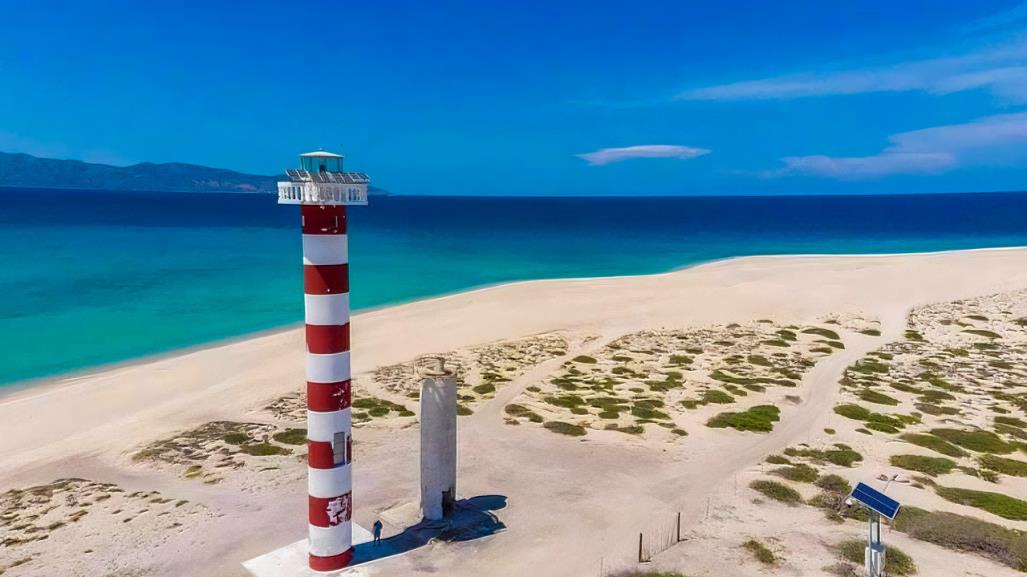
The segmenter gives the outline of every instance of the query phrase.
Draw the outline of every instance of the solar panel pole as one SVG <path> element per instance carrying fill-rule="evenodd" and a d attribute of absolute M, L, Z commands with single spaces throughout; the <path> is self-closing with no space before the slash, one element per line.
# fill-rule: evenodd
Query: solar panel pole
<path fill-rule="evenodd" d="M 870 509 L 868 523 L 868 545 L 865 552 L 865 577 L 883 577 L 885 550 L 881 540 L 881 532 L 880 514 Z"/>

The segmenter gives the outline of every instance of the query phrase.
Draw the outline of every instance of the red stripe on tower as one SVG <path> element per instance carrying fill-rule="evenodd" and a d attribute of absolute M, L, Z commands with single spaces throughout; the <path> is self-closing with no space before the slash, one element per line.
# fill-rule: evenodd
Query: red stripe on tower
<path fill-rule="evenodd" d="M 348 264 L 338 264 L 336 265 L 304 265 L 304 292 L 309 295 L 321 295 L 345 293 L 349 293 Z"/>
<path fill-rule="evenodd" d="M 308 351 L 312 353 L 323 354 L 327 354 L 348 351 L 350 347 L 350 342 L 349 325 L 316 325 L 306 324 L 306 340 Z"/>
<path fill-rule="evenodd" d="M 333 383 L 319 383 L 307 382 L 307 388 L 308 410 L 323 412 L 335 411 L 349 408 L 351 404 L 351 380 Z"/>

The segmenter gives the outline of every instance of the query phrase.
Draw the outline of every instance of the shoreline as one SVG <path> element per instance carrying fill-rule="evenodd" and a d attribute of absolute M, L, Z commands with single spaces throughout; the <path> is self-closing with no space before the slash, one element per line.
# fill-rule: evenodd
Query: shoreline
<path fill-rule="evenodd" d="M 684 265 L 663 272 L 589 277 L 560 277 L 511 281 L 471 287 L 454 292 L 396 303 L 356 309 L 353 315 L 355 319 L 382 311 L 484 293 L 502 288 L 545 283 L 566 282 L 574 283 L 644 278 L 660 278 L 684 271 L 727 264 L 746 259 L 758 260 L 785 259 L 790 258 L 800 260 L 824 258 L 874 258 L 930 256 L 952 254 L 1027 250 L 1027 245 L 983 248 L 894 253 L 826 253 L 743 255 L 703 261 Z M 103 374 L 161 361 L 177 358 L 296 331 L 303 326 L 302 320 L 284 325 L 240 334 L 111 362 L 87 366 L 67 372 L 19 380 L 0 384 L 0 407 L 20 398 L 36 396 L 28 392 L 45 394 L 56 388 L 74 386 L 78 381 Z"/>

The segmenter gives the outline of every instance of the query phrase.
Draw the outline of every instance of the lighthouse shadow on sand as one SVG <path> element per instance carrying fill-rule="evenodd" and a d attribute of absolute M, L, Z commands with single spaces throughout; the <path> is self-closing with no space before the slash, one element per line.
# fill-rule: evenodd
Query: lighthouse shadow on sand
<path fill-rule="evenodd" d="M 449 515 L 439 521 L 423 521 L 406 529 L 398 534 L 381 540 L 378 545 L 371 542 L 362 543 L 354 546 L 354 556 L 350 565 L 362 564 L 397 555 L 419 548 L 434 540 L 446 542 L 458 542 L 469 541 L 486 537 L 504 530 L 506 526 L 493 512 L 506 507 L 506 497 L 499 495 L 484 495 L 456 501 Z"/>

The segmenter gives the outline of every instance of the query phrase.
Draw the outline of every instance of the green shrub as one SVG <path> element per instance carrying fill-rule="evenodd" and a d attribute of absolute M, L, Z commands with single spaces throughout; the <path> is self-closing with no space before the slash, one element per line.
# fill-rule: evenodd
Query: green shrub
<path fill-rule="evenodd" d="M 957 488 L 938 487 L 934 488 L 938 494 L 949 501 L 978 508 L 1007 519 L 1016 520 L 1027 520 L 1027 502 L 1001 493 Z"/>
<path fill-rule="evenodd" d="M 924 473 L 933 476 L 950 473 L 957 463 L 944 457 L 931 457 L 915 455 L 894 455 L 890 457 L 889 461 L 892 466 Z"/>
<path fill-rule="evenodd" d="M 594 364 L 598 361 L 593 357 L 585 355 L 580 355 L 573 358 L 573 362 L 587 364 Z"/>
<path fill-rule="evenodd" d="M 812 483 L 816 481 L 819 475 L 817 469 L 805 464 L 796 465 L 778 468 L 771 471 L 770 474 L 776 475 L 795 482 Z"/>
<path fill-rule="evenodd" d="M 993 432 L 976 430 L 971 431 L 955 429 L 940 428 L 931 430 L 930 434 L 945 440 L 951 443 L 977 452 L 981 452 L 1005 454 L 1013 452 L 1015 448 L 1003 440 Z"/>
<path fill-rule="evenodd" d="M 752 553 L 756 560 L 765 565 L 771 565 L 776 564 L 777 560 L 774 554 L 771 550 L 755 539 L 751 539 L 742 544 L 743 547 Z"/>
<path fill-rule="evenodd" d="M 864 421 L 868 419 L 872 413 L 867 409 L 859 405 L 851 404 L 844 404 L 834 407 L 834 412 L 844 417 L 855 420 Z"/>
<path fill-rule="evenodd" d="M 550 421 L 543 424 L 544 428 L 555 433 L 571 436 L 584 436 L 586 432 L 585 428 L 579 425 L 558 421 Z"/>
<path fill-rule="evenodd" d="M 902 440 L 934 451 L 952 457 L 961 457 L 966 455 L 967 453 L 958 447 L 938 437 L 926 434 L 907 433 L 898 437 Z"/>
<path fill-rule="evenodd" d="M 230 432 L 224 435 L 222 439 L 225 443 L 233 445 L 241 445 L 249 440 L 249 436 L 244 433 L 234 432 Z"/>
<path fill-rule="evenodd" d="M 832 330 L 818 327 L 811 327 L 801 331 L 805 334 L 812 334 L 816 335 L 821 336 L 830 340 L 840 340 L 840 337 L 838 333 Z"/>
<path fill-rule="evenodd" d="M 998 334 L 992 331 L 980 329 L 964 329 L 963 332 L 992 339 L 1002 339 L 1001 335 Z"/>
<path fill-rule="evenodd" d="M 1015 417 L 1005 416 L 995 416 L 993 422 L 1019 428 L 1027 428 L 1027 423 L 1021 419 Z"/>
<path fill-rule="evenodd" d="M 846 467 L 851 467 L 855 462 L 864 460 L 861 454 L 849 448 L 839 448 L 825 451 L 825 460 L 833 464 Z"/>
<path fill-rule="evenodd" d="M 707 427 L 722 428 L 730 427 L 740 431 L 770 432 L 773 428 L 773 423 L 780 420 L 780 412 L 778 408 L 772 405 L 757 405 L 743 412 L 727 412 L 721 413 L 708 420 Z"/>
<path fill-rule="evenodd" d="M 714 389 L 712 390 L 703 391 L 701 395 L 701 403 L 729 404 L 735 402 L 735 398 L 724 391 Z"/>
<path fill-rule="evenodd" d="M 879 404 L 894 406 L 898 405 L 899 401 L 897 399 L 871 389 L 863 389 L 859 395 L 859 399 L 869 402 Z"/>
<path fill-rule="evenodd" d="M 301 445 L 307 443 L 307 431 L 303 428 L 289 428 L 284 431 L 278 432 L 273 435 L 273 439 L 278 442 L 291 445 Z"/>
<path fill-rule="evenodd" d="M 978 461 L 981 467 L 1003 474 L 1011 476 L 1027 477 L 1027 462 L 1018 460 L 1005 458 L 989 454 L 979 456 Z"/>
<path fill-rule="evenodd" d="M 778 465 L 786 465 L 791 464 L 790 460 L 784 456 L 773 454 L 766 457 L 765 461 L 768 463 Z"/>
<path fill-rule="evenodd" d="M 486 395 L 494 393 L 496 391 L 496 387 L 493 383 L 489 382 L 490 383 L 484 383 L 473 387 L 472 390 L 476 393 L 480 395 Z"/>
<path fill-rule="evenodd" d="M 867 429 L 890 434 L 897 434 L 900 430 L 894 426 L 887 423 L 879 422 L 867 422 L 865 426 Z"/>
<path fill-rule="evenodd" d="M 793 505 L 801 502 L 801 496 L 798 492 L 784 484 L 770 480 L 756 480 L 749 484 L 751 488 L 774 500 Z"/>

